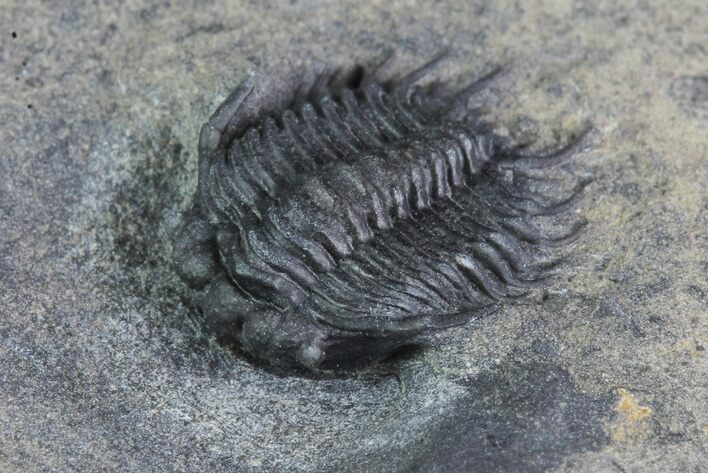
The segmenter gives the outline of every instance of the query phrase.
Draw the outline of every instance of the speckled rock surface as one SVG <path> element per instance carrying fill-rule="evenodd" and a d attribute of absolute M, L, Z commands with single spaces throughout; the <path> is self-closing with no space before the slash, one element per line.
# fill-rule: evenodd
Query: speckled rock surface
<path fill-rule="evenodd" d="M 49 2 L 3 2 L 0 17 L 0 471 L 234 471 L 238 472 L 699 471 L 706 465 L 706 281 L 708 69 L 705 2 L 642 1 L 638 2 L 453 2 L 355 2 L 326 6 L 310 1 L 217 3 L 180 1 Z M 507 64 L 507 73 L 477 99 L 500 130 L 542 149 L 589 122 L 596 126 L 592 149 L 581 155 L 574 172 L 594 176 L 582 211 L 592 224 L 567 275 L 524 305 L 509 307 L 480 322 L 439 335 L 431 346 L 350 376 L 317 379 L 266 370 L 204 336 L 194 312 L 183 303 L 180 283 L 170 268 L 170 238 L 196 186 L 196 139 L 201 123 L 249 69 L 264 78 L 259 94 L 270 101 L 287 78 L 316 65 L 364 62 L 392 47 L 399 56 L 394 68 L 408 69 L 448 43 L 454 55 L 441 71 L 442 78 L 479 75 L 495 64 Z"/>

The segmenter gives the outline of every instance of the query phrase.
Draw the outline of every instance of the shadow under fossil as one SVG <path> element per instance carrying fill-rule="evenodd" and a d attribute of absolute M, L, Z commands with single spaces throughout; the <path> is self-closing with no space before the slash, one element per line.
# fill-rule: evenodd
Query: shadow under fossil
<path fill-rule="evenodd" d="M 487 471 L 522 472 L 542 472 L 560 464 L 570 453 L 599 449 L 610 441 L 602 424 L 611 410 L 612 396 L 593 396 L 580 392 L 573 383 L 569 374 L 559 367 L 547 362 L 515 362 L 509 360 L 498 369 L 456 382 L 466 391 L 447 412 L 437 420 L 420 446 L 408 472 Z"/>

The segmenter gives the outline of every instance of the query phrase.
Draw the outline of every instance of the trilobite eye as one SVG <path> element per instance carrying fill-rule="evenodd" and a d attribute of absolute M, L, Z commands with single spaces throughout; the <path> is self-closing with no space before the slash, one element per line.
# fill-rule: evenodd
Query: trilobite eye
<path fill-rule="evenodd" d="M 290 105 L 247 125 L 241 111 L 247 103 L 252 109 L 254 77 L 248 76 L 217 110 L 201 130 L 199 150 L 199 185 L 195 204 L 175 242 L 176 267 L 202 311 L 206 325 L 222 339 L 237 343 L 255 356 L 275 364 L 313 368 L 353 368 L 381 358 L 435 331 L 477 319 L 545 284 L 558 260 L 558 248 L 576 239 L 583 225 L 568 223 L 565 216 L 576 203 L 586 183 L 580 182 L 568 195 L 541 193 L 536 185 L 545 182 L 543 171 L 566 162 L 584 142 L 582 138 L 553 152 L 539 155 L 524 154 L 511 147 L 465 107 L 468 98 L 495 77 L 495 71 L 457 90 L 438 84 L 422 87 L 420 83 L 444 57 L 440 54 L 428 63 L 395 79 L 383 77 L 385 61 L 370 70 L 357 66 L 345 74 L 325 73 L 296 88 Z M 561 231 L 550 232 L 549 220 Z"/>

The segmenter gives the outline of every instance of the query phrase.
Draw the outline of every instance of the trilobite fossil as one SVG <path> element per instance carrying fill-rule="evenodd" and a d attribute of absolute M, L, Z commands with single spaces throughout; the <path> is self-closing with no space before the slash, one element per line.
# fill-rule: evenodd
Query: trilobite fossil
<path fill-rule="evenodd" d="M 551 236 L 535 219 L 568 213 L 586 183 L 578 181 L 570 195 L 552 199 L 533 189 L 543 178 L 532 170 L 560 165 L 579 150 L 582 139 L 544 155 L 524 154 L 467 109 L 468 99 L 494 77 L 493 73 L 458 89 L 442 83 L 421 84 L 446 55 L 442 54 L 418 68 L 397 78 L 383 78 L 383 63 L 368 70 L 358 67 L 347 73 L 323 73 L 307 87 L 299 87 L 289 105 L 246 122 L 241 116 L 255 86 L 250 74 L 224 102 L 202 128 L 199 144 L 199 182 L 195 202 L 174 242 L 176 269 L 186 284 L 208 327 L 222 340 L 239 345 L 250 354 L 277 365 L 320 369 L 357 367 L 382 358 L 401 347 L 424 339 L 432 332 L 476 319 L 546 283 L 555 262 L 554 249 L 576 238 L 582 223 L 566 224 L 561 235 Z"/>

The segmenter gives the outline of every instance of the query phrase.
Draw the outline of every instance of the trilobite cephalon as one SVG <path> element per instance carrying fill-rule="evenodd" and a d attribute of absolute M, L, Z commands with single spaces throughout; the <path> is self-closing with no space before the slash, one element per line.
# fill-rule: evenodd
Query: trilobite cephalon
<path fill-rule="evenodd" d="M 513 147 L 465 107 L 470 97 L 492 78 L 492 74 L 457 90 L 443 84 L 419 84 L 444 56 L 440 56 L 397 79 L 383 79 L 380 65 L 368 71 L 358 67 L 348 74 L 322 74 L 310 86 L 299 89 L 289 106 L 244 125 L 241 114 L 254 88 L 254 78 L 247 77 L 202 127 L 199 145 L 199 183 L 195 203 L 175 241 L 176 266 L 207 324 L 221 339 L 239 344 L 246 352 L 277 365 L 327 369 L 356 367 L 374 361 L 439 329 L 458 325 L 486 315 L 502 302 L 518 298 L 547 279 L 553 263 L 549 262 L 551 250 L 577 237 L 579 225 L 566 225 L 564 235 L 552 237 L 533 221 L 537 217 L 563 214 L 574 202 L 584 184 L 579 182 L 570 197 L 552 200 L 533 190 L 533 169 L 559 165 L 576 152 L 581 140 L 545 155 L 528 155 Z"/>

